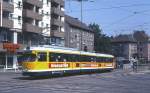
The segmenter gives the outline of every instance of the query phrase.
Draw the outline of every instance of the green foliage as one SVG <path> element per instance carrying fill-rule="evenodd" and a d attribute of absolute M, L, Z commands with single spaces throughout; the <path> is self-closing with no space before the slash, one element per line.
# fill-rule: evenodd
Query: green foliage
<path fill-rule="evenodd" d="M 98 24 L 92 23 L 94 24 L 90 24 L 89 27 L 90 29 L 94 31 L 94 48 L 95 52 L 100 53 L 111 53 L 111 38 L 108 36 L 102 33 L 102 30 Z"/>

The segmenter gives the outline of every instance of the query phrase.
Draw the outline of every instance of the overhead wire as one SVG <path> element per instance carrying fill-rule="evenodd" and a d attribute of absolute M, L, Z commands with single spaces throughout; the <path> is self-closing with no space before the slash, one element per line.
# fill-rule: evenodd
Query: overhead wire
<path fill-rule="evenodd" d="M 130 5 L 125 5 L 117 6 L 105 7 L 101 8 L 89 9 L 83 9 L 84 12 L 89 11 L 87 12 L 92 11 L 106 10 L 112 9 L 125 8 L 133 7 L 142 6 L 150 6 L 150 4 L 132 4 Z M 72 12 L 79 12 L 79 10 L 72 10 Z"/>
<path fill-rule="evenodd" d="M 87 12 L 92 11 L 106 10 L 115 9 L 119 9 L 124 10 L 128 12 L 131 12 L 132 14 L 126 16 L 120 19 L 109 24 L 107 27 L 108 28 L 114 25 L 118 24 L 123 21 L 128 20 L 130 18 L 135 16 L 139 14 L 143 14 L 149 16 L 149 14 L 145 13 L 150 11 L 150 9 L 141 11 L 136 11 L 138 10 L 133 11 L 126 9 L 123 8 L 127 8 L 132 7 L 145 6 L 150 6 L 150 4 L 148 3 L 146 4 L 135 4 L 127 5 L 113 6 L 100 8 L 94 9 L 85 9 L 83 10 L 84 12 L 89 11 Z M 78 12 L 78 10 L 73 10 L 70 12 Z M 141 24 L 144 25 L 146 24 Z"/>

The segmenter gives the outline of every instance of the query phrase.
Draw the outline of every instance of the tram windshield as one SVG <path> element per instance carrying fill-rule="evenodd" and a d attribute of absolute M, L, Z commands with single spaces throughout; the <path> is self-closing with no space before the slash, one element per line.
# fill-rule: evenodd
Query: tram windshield
<path fill-rule="evenodd" d="M 37 58 L 35 54 L 24 54 L 18 57 L 18 62 L 34 62 L 36 59 Z"/>

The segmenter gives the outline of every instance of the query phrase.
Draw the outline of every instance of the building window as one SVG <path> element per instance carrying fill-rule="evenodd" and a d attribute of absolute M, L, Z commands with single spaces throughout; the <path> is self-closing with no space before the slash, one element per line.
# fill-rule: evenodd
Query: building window
<path fill-rule="evenodd" d="M 21 16 L 18 16 L 18 24 L 21 24 Z"/>
<path fill-rule="evenodd" d="M 37 19 L 35 22 L 36 27 L 37 26 L 39 26 L 39 21 Z"/>
<path fill-rule="evenodd" d="M 46 28 L 48 32 L 49 30 L 48 27 L 49 29 L 49 24 L 46 24 Z"/>
<path fill-rule="evenodd" d="M 21 1 L 18 1 L 18 5 L 17 3 L 19 9 L 20 7 L 21 9 L 22 4 L 21 6 Z"/>
<path fill-rule="evenodd" d="M 47 2 L 47 7 L 49 4 L 49 0 L 47 0 L 46 4 Z"/>
<path fill-rule="evenodd" d="M 60 27 L 60 31 L 63 32 L 64 32 L 64 27 Z"/>
<path fill-rule="evenodd" d="M 142 48 L 140 48 L 141 53 L 142 52 Z"/>
<path fill-rule="evenodd" d="M 43 15 L 44 14 L 44 10 L 41 10 L 41 14 Z"/>
<path fill-rule="evenodd" d="M 70 43 L 73 43 L 73 38 L 71 38 L 70 41 Z"/>
<path fill-rule="evenodd" d="M 47 17 L 49 14 L 49 12 L 46 12 Z"/>
<path fill-rule="evenodd" d="M 49 24 L 46 24 L 46 28 L 50 27 L 49 26 Z"/>
<path fill-rule="evenodd" d="M 44 25 L 43 21 L 42 23 L 41 21 L 41 27 L 45 26 Z"/>
<path fill-rule="evenodd" d="M 36 11 L 35 12 L 39 13 L 39 9 L 40 8 L 36 7 Z"/>
<path fill-rule="evenodd" d="M 18 40 L 17 40 L 19 44 L 23 44 L 23 37 L 22 33 L 18 33 L 17 35 L 19 36 L 17 36 Z"/>
<path fill-rule="evenodd" d="M 5 18 L 9 18 L 10 17 L 10 13 L 5 11 L 3 11 L 3 17 Z"/>

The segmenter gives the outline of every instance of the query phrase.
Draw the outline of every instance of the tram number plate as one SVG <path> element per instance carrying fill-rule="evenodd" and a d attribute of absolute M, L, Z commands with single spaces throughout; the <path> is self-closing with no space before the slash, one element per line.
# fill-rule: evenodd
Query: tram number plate
<path fill-rule="evenodd" d="M 69 67 L 69 64 L 57 63 L 51 63 L 50 65 L 49 63 L 49 68 L 65 68 Z"/>

